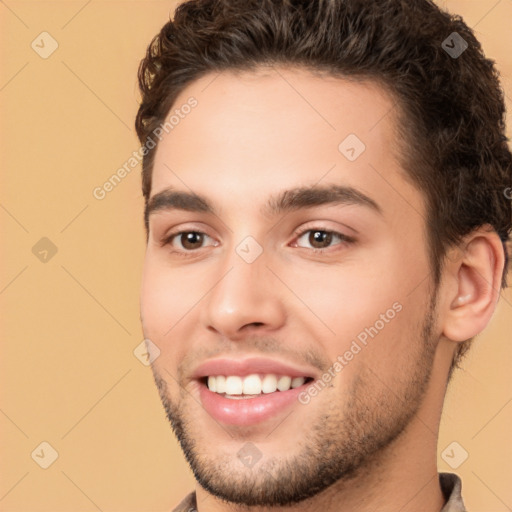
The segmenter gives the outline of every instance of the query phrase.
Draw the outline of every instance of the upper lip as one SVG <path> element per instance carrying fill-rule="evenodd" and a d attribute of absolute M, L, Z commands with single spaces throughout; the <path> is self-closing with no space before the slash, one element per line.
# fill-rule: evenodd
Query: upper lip
<path fill-rule="evenodd" d="M 251 357 L 243 359 L 217 358 L 208 360 L 199 365 L 191 376 L 196 379 L 200 379 L 209 376 L 228 375 L 244 376 L 252 374 L 272 374 L 283 375 L 292 377 L 314 377 L 317 372 L 310 367 L 306 366 L 302 367 L 295 364 L 268 358 L 258 357 Z"/>

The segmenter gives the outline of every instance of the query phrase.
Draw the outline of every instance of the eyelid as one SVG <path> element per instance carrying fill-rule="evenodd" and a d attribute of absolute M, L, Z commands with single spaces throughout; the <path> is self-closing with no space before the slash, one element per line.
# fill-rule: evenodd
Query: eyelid
<path fill-rule="evenodd" d="M 296 247 L 313 251 L 317 253 L 330 251 L 334 248 L 345 243 L 352 244 L 356 242 L 355 238 L 337 230 L 323 226 L 321 226 L 317 225 L 306 226 L 302 226 L 294 231 L 293 247 Z M 340 242 L 329 246 L 324 248 L 311 248 L 303 247 L 298 245 L 297 240 L 307 233 L 310 232 L 314 232 L 316 231 L 325 232 L 337 236 L 340 240 Z"/>
<path fill-rule="evenodd" d="M 294 231 L 292 245 L 294 247 L 308 250 L 315 253 L 331 252 L 332 250 L 336 250 L 336 247 L 346 244 L 352 244 L 357 241 L 354 237 L 332 228 L 316 224 L 304 225 Z M 220 242 L 213 236 L 208 233 L 208 230 L 202 229 L 197 226 L 187 226 L 179 225 L 178 229 L 171 230 L 161 237 L 160 242 L 161 247 L 169 246 L 173 248 L 172 253 L 185 257 L 189 256 L 194 257 L 208 247 L 217 247 Z M 309 232 L 315 231 L 319 231 L 331 234 L 338 237 L 339 242 L 324 248 L 304 247 L 297 244 L 297 239 Z M 199 233 L 214 241 L 214 243 L 194 249 L 183 249 L 175 248 L 172 244 L 175 238 L 185 233 Z"/>
<path fill-rule="evenodd" d="M 162 247 L 171 244 L 173 238 L 178 236 L 184 233 L 198 233 L 203 235 L 213 240 L 217 239 L 209 233 L 204 227 L 200 227 L 197 225 L 187 225 L 179 224 L 178 226 L 166 231 L 165 234 L 160 237 L 160 244 Z"/>
<path fill-rule="evenodd" d="M 190 233 L 194 233 L 202 235 L 212 240 L 214 240 L 214 238 L 209 235 L 208 234 L 201 231 L 193 230 L 183 230 L 171 234 L 166 238 L 167 242 L 167 243 L 171 244 L 174 240 L 178 238 L 183 234 Z M 212 245 L 214 246 L 219 244 L 209 244 L 211 245 L 204 246 L 197 249 L 198 250 L 204 247 L 210 246 Z M 190 250 L 186 252 L 195 252 L 192 250 Z"/>

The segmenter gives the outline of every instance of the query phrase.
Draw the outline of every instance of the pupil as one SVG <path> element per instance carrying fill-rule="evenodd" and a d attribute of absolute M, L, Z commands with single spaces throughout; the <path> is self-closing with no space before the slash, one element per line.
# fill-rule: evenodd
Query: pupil
<path fill-rule="evenodd" d="M 182 243 L 183 247 L 190 249 L 195 249 L 197 245 L 201 245 L 202 241 L 202 234 L 195 232 L 190 232 L 182 235 Z"/>
<path fill-rule="evenodd" d="M 317 248 L 321 248 L 330 245 L 332 238 L 332 234 L 325 231 L 316 231 L 311 233 L 309 242 L 313 247 Z"/>

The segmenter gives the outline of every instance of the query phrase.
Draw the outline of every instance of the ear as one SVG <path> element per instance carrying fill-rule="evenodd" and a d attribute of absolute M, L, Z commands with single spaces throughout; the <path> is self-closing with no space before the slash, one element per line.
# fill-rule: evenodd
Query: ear
<path fill-rule="evenodd" d="M 443 325 L 443 335 L 450 340 L 458 342 L 467 340 L 475 336 L 484 330 L 491 318 L 496 306 L 500 293 L 505 258 L 503 244 L 495 231 L 487 226 L 477 229 L 465 238 L 463 243 L 456 249 L 458 256 L 447 260 L 445 271 L 448 275 L 446 277 L 449 284 L 446 288 L 446 307 Z"/>

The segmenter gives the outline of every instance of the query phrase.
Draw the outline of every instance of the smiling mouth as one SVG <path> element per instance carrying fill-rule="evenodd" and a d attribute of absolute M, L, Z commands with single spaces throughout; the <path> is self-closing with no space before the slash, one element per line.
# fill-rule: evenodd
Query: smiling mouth
<path fill-rule="evenodd" d="M 218 375 L 205 377 L 201 379 L 203 383 L 209 390 L 226 398 L 235 400 L 255 398 L 267 394 L 285 392 L 302 386 L 312 381 L 313 377 L 293 377 L 285 375 L 267 374 L 251 374 L 246 376 L 228 375 Z"/>

